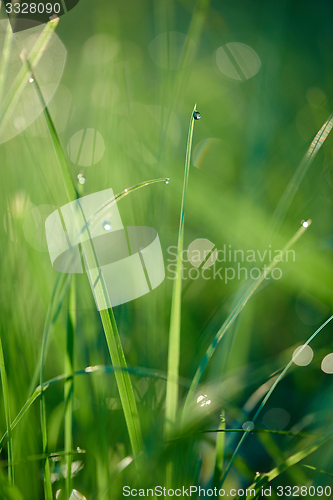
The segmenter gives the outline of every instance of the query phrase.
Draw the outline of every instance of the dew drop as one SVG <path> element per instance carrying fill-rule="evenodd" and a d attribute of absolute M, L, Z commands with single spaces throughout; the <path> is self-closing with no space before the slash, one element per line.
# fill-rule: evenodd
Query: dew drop
<path fill-rule="evenodd" d="M 302 226 L 306 228 L 309 226 L 309 222 L 304 220 L 302 220 L 301 223 Z"/>
<path fill-rule="evenodd" d="M 29 78 L 29 83 L 33 83 L 34 82 L 34 78 L 32 77 Z"/>
<path fill-rule="evenodd" d="M 199 111 L 195 110 L 193 116 L 195 120 L 199 120 L 201 117 L 201 113 L 200 115 Z"/>
<path fill-rule="evenodd" d="M 125 189 L 124 192 L 127 193 L 128 191 L 128 189 Z"/>
<path fill-rule="evenodd" d="M 104 229 L 107 231 L 111 230 L 112 226 L 111 227 L 110 220 L 108 219 L 104 221 L 103 224 Z"/>
<path fill-rule="evenodd" d="M 165 180 L 165 184 L 169 184 L 169 180 Z"/>
<path fill-rule="evenodd" d="M 78 174 L 77 178 L 79 183 L 83 185 L 84 183 L 85 185 L 86 179 L 82 174 Z"/>

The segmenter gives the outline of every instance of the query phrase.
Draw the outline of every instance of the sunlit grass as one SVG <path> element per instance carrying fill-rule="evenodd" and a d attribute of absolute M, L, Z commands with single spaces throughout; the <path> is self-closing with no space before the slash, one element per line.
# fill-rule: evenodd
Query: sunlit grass
<path fill-rule="evenodd" d="M 33 71 L 56 27 L 70 45 L 73 37 L 61 30 L 66 21 L 48 23 L 30 54 L 21 53 L 22 68 L 11 90 L 0 103 L 0 128 L 10 119 L 30 75 L 44 111 L 37 124 L 49 132 L 47 138 L 38 137 L 32 127 L 2 146 L 1 166 L 5 173 L 1 201 L 6 227 L 1 238 L 3 292 L 1 296 L 1 375 L 3 391 L 3 410 L 0 414 L 2 468 L 8 478 L 0 470 L 0 499 L 28 498 L 69 499 L 73 487 L 87 498 L 122 498 L 123 485 L 139 488 L 198 486 L 203 488 L 251 486 L 259 497 L 261 487 L 270 482 L 319 484 L 332 474 L 331 460 L 330 395 L 329 375 L 319 371 L 320 360 L 331 350 L 330 337 L 332 273 L 330 265 L 330 177 L 331 117 L 311 142 L 298 144 L 291 124 L 270 142 L 269 130 L 285 117 L 272 113 L 270 98 L 278 99 L 267 79 L 267 62 L 257 46 L 263 69 L 253 80 L 234 83 L 222 78 L 212 62 L 217 47 L 234 37 L 228 32 L 231 13 L 205 0 L 198 0 L 195 5 L 155 2 L 150 38 L 164 30 L 187 32 L 177 70 L 166 68 L 153 69 L 147 57 L 145 33 L 141 47 L 123 6 L 109 19 L 120 20 L 126 27 L 124 34 L 112 27 L 114 58 L 97 66 L 93 60 L 77 66 L 76 118 L 63 133 L 55 125 L 56 112 L 44 104 L 42 83 Z M 151 225 L 158 229 L 166 258 L 168 245 L 177 245 L 177 280 L 168 280 L 146 296 L 112 310 L 91 240 L 111 206 L 118 203 L 127 225 Z M 27 210 L 17 194 L 23 188 L 30 203 L 57 206 L 111 186 L 117 193 L 89 219 L 78 209 L 78 239 L 88 234 L 83 247 L 92 281 L 99 279 L 98 314 L 86 277 L 55 273 L 46 255 L 30 249 L 22 231 Z M 265 271 L 253 283 L 194 280 L 182 282 L 183 252 L 195 238 L 208 238 L 218 248 L 226 243 L 239 248 L 260 248 L 274 233 L 274 244 L 285 252 L 295 246 L 297 262 L 283 263 L 283 280 L 265 282 L 278 261 L 269 262 Z M 101 164 L 83 167 L 70 163 L 65 145 L 75 128 L 101 127 L 107 152 Z M 201 140 L 217 137 L 222 144 L 222 158 L 200 158 L 200 168 L 191 165 L 191 151 Z M 267 408 L 286 407 L 292 419 L 285 429 L 265 428 L 263 416 Z M 290 352 L 308 337 L 316 354 L 310 367 L 296 367 Z M 11 30 L 4 40 L 4 54 L 0 63 L 0 96 L 4 89 L 10 62 Z M 194 134 L 193 102 L 197 101 L 203 117 Z M 256 99 L 256 84 L 265 92 L 265 112 Z M 104 16 L 95 23 L 104 35 L 111 31 Z M 283 157 L 290 171 L 278 170 L 275 155 Z M 278 104 L 292 114 L 296 112 L 280 95 Z M 137 98 L 143 101 L 140 116 L 132 114 Z M 194 43 L 196 59 L 187 65 L 188 52 Z M 113 95 L 105 100 L 105 81 L 111 83 Z M 95 96 L 97 87 L 107 104 L 99 106 Z M 297 147 L 283 149 L 291 134 Z M 78 172 L 86 178 L 84 189 L 76 181 Z M 170 139 L 170 123 L 176 115 L 175 128 Z M 300 227 L 289 241 L 303 218 L 312 218 Z M 160 115 L 149 105 L 161 104 Z M 142 12 L 150 19 L 151 12 L 141 5 Z M 244 422 L 253 422 L 254 428 L 242 428 Z M 307 148 L 305 159 L 295 167 Z M 252 130 L 251 118 L 259 123 Z M 100 4 L 93 12 L 102 12 Z"/>

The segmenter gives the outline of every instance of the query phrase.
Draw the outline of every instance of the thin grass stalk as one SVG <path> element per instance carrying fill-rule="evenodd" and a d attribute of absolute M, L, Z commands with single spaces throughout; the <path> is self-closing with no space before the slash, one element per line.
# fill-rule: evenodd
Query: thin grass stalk
<path fill-rule="evenodd" d="M 314 159 L 330 133 L 333 127 L 333 115 L 332 113 L 326 122 L 325 122 L 312 141 L 305 155 L 295 171 L 284 192 L 273 215 L 271 226 L 271 236 L 278 231 L 300 186 Z"/>
<path fill-rule="evenodd" d="M 164 430 L 164 438 L 168 440 L 174 427 L 176 420 L 178 397 L 180 346 L 181 312 L 182 272 L 182 258 L 184 233 L 185 204 L 191 157 L 192 144 L 194 128 L 194 114 L 197 108 L 195 104 L 190 120 L 186 152 L 184 178 L 178 238 L 177 263 L 177 275 L 173 285 L 170 320 L 168 355 L 168 360 L 166 398 L 166 404 Z M 171 486 L 173 479 L 173 464 L 171 461 L 167 463 L 166 472 L 166 482 L 168 486 Z"/>
<path fill-rule="evenodd" d="M 11 50 L 13 42 L 13 33 L 9 20 L 8 22 L 5 37 L 1 60 L 0 65 L 0 103 L 2 103 L 6 84 L 7 80 L 9 63 L 10 59 Z"/>
<path fill-rule="evenodd" d="M 247 488 L 248 493 L 246 498 L 254 500 L 260 497 L 261 489 L 266 483 L 270 482 L 287 470 L 291 467 L 297 464 L 302 460 L 318 450 L 322 446 L 333 438 L 333 430 L 329 434 L 324 436 L 318 440 L 313 444 L 302 450 L 292 455 L 282 462 L 279 466 L 275 467 L 268 472 L 263 474 L 260 474 L 252 485 Z M 252 495 L 249 490 L 255 490 L 255 496 Z M 236 498 L 244 498 L 245 494 L 241 497 Z M 319 470 L 314 467 L 313 468 L 315 470 Z M 324 473 L 326 471 L 318 471 Z M 308 467 L 306 464 L 304 467 Z"/>
<path fill-rule="evenodd" d="M 45 384 L 44 383 L 44 370 L 46 354 L 49 344 L 51 331 L 64 299 L 65 294 L 67 289 L 66 285 L 66 281 L 68 281 L 68 277 L 59 274 L 57 277 L 56 283 L 54 288 L 44 327 L 40 363 L 40 378 L 39 376 L 40 384 L 40 416 L 42 435 L 43 453 L 46 457 L 44 465 L 44 484 L 45 500 L 52 500 L 52 488 L 50 466 L 48 455 L 48 448 L 47 425 L 44 391 Z M 53 305 L 57 293 L 59 292 L 60 287 L 60 295 L 58 304 L 55 312 L 53 314 Z M 62 288 L 58 285 L 65 281 L 65 286 Z"/>
<path fill-rule="evenodd" d="M 67 293 L 67 290 L 70 284 L 70 279 L 69 275 L 59 273 L 56 278 L 46 316 L 43 332 L 43 338 L 41 352 L 38 358 L 38 360 L 29 388 L 29 394 L 32 394 L 40 377 L 41 366 L 44 366 L 43 351 L 45 356 L 46 356 L 53 327 L 55 323 Z M 44 339 L 45 337 L 46 345 L 44 350 L 44 348 Z"/>
<path fill-rule="evenodd" d="M 72 463 L 73 435 L 72 436 L 73 414 L 74 386 L 74 379 L 73 375 L 74 369 L 74 340 L 76 328 L 76 280 L 75 275 L 72 275 L 69 291 L 69 304 L 67 322 L 66 356 L 65 359 L 65 374 L 67 378 L 64 387 L 65 413 L 64 445 L 64 450 L 66 454 L 67 467 L 66 484 L 66 498 L 69 498 L 72 490 L 72 475 L 71 471 Z"/>
<path fill-rule="evenodd" d="M 125 371 L 132 375 L 143 377 L 148 377 L 165 381 L 167 380 L 167 374 L 159 370 L 135 367 L 135 368 L 128 367 L 125 369 L 108 365 L 109 366 L 101 365 L 96 366 L 89 366 L 82 370 L 77 371 L 73 373 L 73 377 L 80 376 L 90 376 L 91 374 L 98 373 L 113 374 L 117 371 Z M 59 382 L 66 381 L 70 379 L 66 374 L 62 374 L 44 382 L 42 386 L 39 385 L 25 403 L 10 425 L 10 431 L 13 431 L 22 419 L 34 402 L 39 398 L 42 393 L 47 391 L 49 387 Z M 0 453 L 3 444 L 8 435 L 6 430 L 0 440 Z M 180 379 L 180 384 L 189 387 L 189 384 L 187 380 Z M 52 456 L 51 452 L 48 456 Z"/>
<path fill-rule="evenodd" d="M 227 331 L 237 318 L 244 307 L 260 286 L 262 283 L 269 275 L 286 253 L 298 240 L 304 233 L 311 224 L 311 220 L 304 222 L 299 229 L 282 250 L 281 259 L 274 259 L 266 268 L 266 266 L 257 281 L 253 282 L 238 302 L 235 307 L 216 334 L 213 341 L 209 346 L 193 378 L 190 389 L 186 398 L 183 415 L 186 416 L 189 405 L 192 400 L 199 383 L 202 375 L 206 367 L 218 344 L 222 339 Z"/>
<path fill-rule="evenodd" d="M 110 355 L 113 365 L 118 367 L 127 368 L 126 362 L 113 312 L 107 292 L 103 276 L 99 271 L 98 263 L 88 228 L 89 239 L 85 241 L 82 244 L 87 265 L 87 271 L 90 275 L 91 282 L 96 283 L 95 292 L 97 301 Z M 142 440 L 142 436 L 137 407 L 129 374 L 125 371 L 115 372 L 116 380 L 127 427 L 134 456 L 138 456 L 143 447 Z M 66 158 L 52 119 L 49 112 L 29 60 L 22 54 L 22 61 L 28 66 L 31 76 L 34 78 L 34 82 L 44 110 L 45 117 L 58 160 L 63 179 L 66 192 L 69 200 L 73 200 L 77 198 L 77 192 L 70 176 Z M 81 206 L 79 202 L 77 205 L 77 216 L 79 227 L 85 226 L 87 222 Z"/>
<path fill-rule="evenodd" d="M 177 275 L 173 285 L 171 308 L 169 336 L 168 357 L 168 376 L 166 394 L 165 430 L 165 438 L 168 439 L 176 419 L 178 396 L 179 370 L 180 344 L 181 310 L 182 274 L 182 259 L 184 232 L 185 204 L 191 158 L 191 154 L 194 126 L 194 114 L 196 110 L 196 104 L 191 115 L 187 143 L 185 163 L 185 169 L 181 207 L 178 239 L 177 262 Z"/>
<path fill-rule="evenodd" d="M 320 332 L 333 318 L 333 315 L 325 321 L 309 338 L 302 346 L 293 358 L 290 360 L 281 373 L 269 390 L 261 403 L 252 420 L 252 423 L 256 421 L 260 413 L 265 405 L 278 384 L 293 364 L 295 359 L 300 355 L 303 350 Z M 223 475 L 221 482 L 220 487 L 222 487 L 225 480 L 238 453 L 241 446 L 248 435 L 252 431 L 249 430 L 245 431 L 236 448 L 233 454 Z M 317 442 L 321 443 L 323 438 Z"/>
<path fill-rule="evenodd" d="M 52 489 L 51 474 L 49 458 L 48 443 L 47 429 L 46 414 L 44 391 L 42 390 L 40 395 L 41 399 L 40 404 L 40 414 L 42 434 L 42 438 L 43 454 L 45 455 L 44 470 L 44 486 L 45 500 L 52 500 L 53 498 Z"/>
<path fill-rule="evenodd" d="M 47 313 L 44 329 L 41 353 L 39 357 L 40 360 L 37 366 L 32 380 L 37 382 L 41 372 L 41 366 L 44 370 L 45 359 L 50 340 L 52 328 L 57 318 L 63 303 L 69 284 L 69 276 L 59 272 L 56 279 Z M 169 178 L 163 178 L 143 182 L 127 189 L 117 195 L 104 204 L 100 208 L 85 224 L 81 229 L 79 236 L 84 233 L 84 230 L 88 227 L 93 232 L 94 228 L 99 224 L 103 217 L 105 212 L 116 203 L 129 194 L 138 190 L 156 183 L 165 182 L 169 181 Z M 77 372 L 73 375 L 78 375 L 103 370 L 107 373 L 114 373 L 117 369 L 126 371 L 130 374 L 156 377 L 167 381 L 167 375 L 160 371 L 137 368 L 123 368 L 95 366 L 93 370 L 89 367 L 85 370 Z M 47 382 L 44 382 L 34 390 L 32 385 L 29 391 L 30 396 L 19 413 L 15 418 L 11 425 L 11 430 L 13 430 L 33 403 L 40 395 L 42 391 L 47 389 L 50 384 L 64 379 L 67 375 L 61 375 Z M 180 383 L 188 388 L 191 384 L 186 380 L 181 378 Z M 0 440 L 0 452 L 4 441 L 7 436 L 7 430 Z M 69 251 L 67 259 L 70 260 L 72 254 Z M 66 261 L 65 266 L 69 263 Z"/>
<path fill-rule="evenodd" d="M 8 385 L 8 381 L 5 367 L 5 363 L 2 344 L 2 330 L 0 326 L 0 372 L 2 385 L 3 395 L 3 399 L 5 414 L 7 432 L 8 440 L 8 479 L 10 484 L 14 485 L 14 477 L 13 454 L 13 447 L 11 431 L 10 416 L 10 406 Z"/>
<path fill-rule="evenodd" d="M 7 94 L 0 103 L 0 129 L 5 126 L 7 121 L 10 117 L 19 98 L 25 87 L 28 83 L 29 68 L 25 65 L 21 69 L 17 75 L 10 89 Z M 47 23 L 45 27 L 36 41 L 29 54 L 29 60 L 32 68 L 36 67 L 42 56 L 59 22 L 59 18 L 56 18 Z"/>
<path fill-rule="evenodd" d="M 225 416 L 225 412 L 226 411 L 222 410 L 220 423 L 216 440 L 216 444 L 215 451 L 216 455 L 215 460 L 215 467 L 213 481 L 213 487 L 218 487 L 222 477 L 223 471 L 224 456 L 225 438 L 226 425 Z"/>
<path fill-rule="evenodd" d="M 77 243 L 80 243 L 80 237 L 87 228 L 93 233 L 103 219 L 105 213 L 115 204 L 128 195 L 140 189 L 154 184 L 163 182 L 164 183 L 169 181 L 169 178 L 161 178 L 143 182 L 129 188 L 118 194 L 100 207 L 96 213 L 91 216 L 81 229 L 78 235 Z M 70 282 L 69 277 L 60 273 L 57 276 L 55 284 L 53 289 L 46 320 L 44 327 L 44 332 L 49 336 L 52 328 L 57 318 L 67 291 Z M 29 389 L 29 394 L 31 394 L 35 387 L 39 377 L 42 357 L 40 354 L 39 358 L 40 360 L 36 367 Z M 64 265 L 67 265 L 72 257 L 71 251 L 69 251 L 68 256 Z"/>

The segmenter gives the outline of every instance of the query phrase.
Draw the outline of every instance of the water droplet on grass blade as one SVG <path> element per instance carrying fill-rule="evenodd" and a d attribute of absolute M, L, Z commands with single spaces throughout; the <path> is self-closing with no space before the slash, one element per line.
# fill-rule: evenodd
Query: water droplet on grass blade
<path fill-rule="evenodd" d="M 201 117 L 201 115 L 199 111 L 195 110 L 193 116 L 195 120 L 199 120 Z"/>
<path fill-rule="evenodd" d="M 34 78 L 32 77 L 29 78 L 29 83 L 33 83 L 34 82 Z"/>
<path fill-rule="evenodd" d="M 165 180 L 165 184 L 169 184 L 169 180 L 167 180 L 169 179 Z"/>
<path fill-rule="evenodd" d="M 111 230 L 112 226 L 111 227 L 110 220 L 108 219 L 104 221 L 103 224 L 104 229 L 107 231 Z"/>
<path fill-rule="evenodd" d="M 86 179 L 82 174 L 78 174 L 77 178 L 79 183 L 82 185 L 85 184 L 86 180 Z"/>

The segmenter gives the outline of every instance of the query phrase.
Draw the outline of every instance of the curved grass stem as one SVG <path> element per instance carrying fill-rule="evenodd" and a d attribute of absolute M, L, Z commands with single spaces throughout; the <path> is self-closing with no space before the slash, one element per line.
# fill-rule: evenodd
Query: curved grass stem
<path fill-rule="evenodd" d="M 104 281 L 103 275 L 98 270 L 99 266 L 92 240 L 91 239 L 89 230 L 87 227 L 88 239 L 82 244 L 87 264 L 87 271 L 90 275 L 91 280 L 95 283 L 97 278 L 97 283 L 95 290 L 104 331 L 111 359 L 114 366 L 125 368 L 127 367 L 117 327 Z M 142 436 L 137 407 L 129 373 L 125 372 L 115 372 L 116 381 L 130 439 L 133 454 L 136 456 L 142 451 Z M 21 57 L 23 64 L 25 64 L 34 80 L 34 84 L 44 110 L 44 114 L 50 135 L 54 146 L 68 199 L 71 201 L 77 199 L 77 192 L 71 178 L 66 158 L 58 135 L 34 73 L 32 66 L 26 56 L 22 53 Z M 80 203 L 77 203 L 77 207 L 76 216 L 80 227 L 84 227 L 87 223 Z M 42 409 L 42 422 L 44 422 L 45 413 Z"/>
<path fill-rule="evenodd" d="M 5 414 L 6 423 L 8 439 L 8 478 L 10 483 L 14 485 L 14 478 L 13 455 L 12 438 L 11 434 L 10 413 L 9 393 L 8 388 L 8 383 L 6 371 L 5 367 L 5 363 L 2 344 L 2 331 L 0 327 L 0 372 L 2 385 L 3 395 L 3 399 Z"/>
<path fill-rule="evenodd" d="M 269 275 L 286 253 L 298 240 L 304 233 L 311 224 L 311 220 L 310 220 L 303 223 L 299 229 L 282 250 L 281 259 L 274 259 L 266 268 L 266 266 L 258 279 L 252 283 L 236 305 L 215 336 L 213 341 L 209 346 L 198 368 L 197 369 L 191 384 L 185 403 L 183 415 L 185 418 L 190 403 L 192 400 L 203 373 L 218 344 L 239 315 L 242 310 L 250 299 L 258 289 L 262 283 Z"/>
<path fill-rule="evenodd" d="M 333 318 L 333 315 L 325 321 L 309 338 L 302 346 L 294 357 L 290 360 L 274 383 L 271 387 L 262 401 L 252 420 L 254 422 L 256 421 L 260 413 L 275 389 L 278 384 L 288 371 L 293 364 L 295 359 L 300 355 L 303 350 L 319 333 Z M 239 442 L 228 464 L 224 473 L 220 484 L 220 488 L 221 488 L 227 476 L 238 453 L 240 448 L 248 435 L 252 431 L 245 431 Z M 326 435 L 324 438 L 320 438 L 319 443 L 323 442 L 327 439 Z M 272 474 L 272 479 L 277 475 Z M 312 447 L 309 448 L 312 450 Z M 279 468 L 275 469 L 278 470 Z"/>

